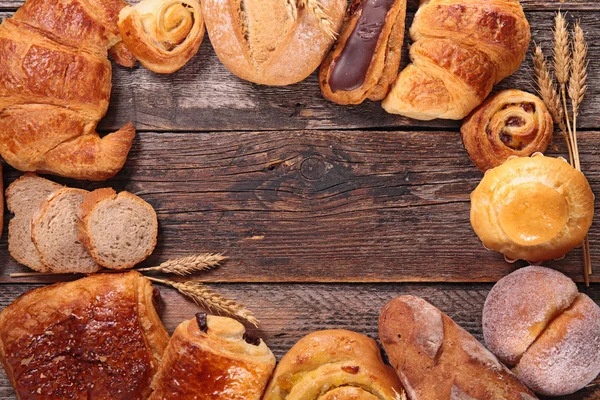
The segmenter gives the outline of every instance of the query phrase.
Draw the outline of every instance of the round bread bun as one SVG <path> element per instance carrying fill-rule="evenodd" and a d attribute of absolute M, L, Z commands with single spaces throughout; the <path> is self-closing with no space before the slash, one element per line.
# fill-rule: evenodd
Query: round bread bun
<path fill-rule="evenodd" d="M 531 157 L 510 159 L 498 167 L 489 170 L 471 195 L 471 223 L 474 230 L 486 248 L 500 252 L 509 260 L 522 259 L 535 262 L 559 258 L 582 243 L 591 225 L 594 212 L 594 196 L 587 180 L 583 174 L 561 158 L 545 157 L 537 152 Z"/>
<path fill-rule="evenodd" d="M 525 353 L 515 368 L 515 372 L 522 382 L 539 394 L 550 396 L 559 396 L 573 393 L 581 389 L 591 382 L 600 372 L 600 307 L 585 294 L 579 294 L 572 305 L 549 324 L 547 328 Z"/>
<path fill-rule="evenodd" d="M 201 0 L 202 10 L 210 40 L 219 59 L 232 73 L 241 78 L 259 84 L 279 86 L 292 84 L 303 80 L 311 74 L 322 62 L 335 40 L 336 35 L 340 32 L 348 0 L 320 0 L 319 11 L 307 6 L 293 6 L 284 1 L 245 0 L 242 8 L 239 1 L 229 0 Z M 329 22 L 316 16 L 320 11 L 329 17 Z"/>
<path fill-rule="evenodd" d="M 484 306 L 482 323 L 484 339 L 487 347 L 493 353 L 504 363 L 509 366 L 514 366 L 525 352 L 554 318 L 569 307 L 578 295 L 578 290 L 574 282 L 562 273 L 548 268 L 533 266 L 529 266 L 516 271 L 498 281 L 489 293 Z"/>

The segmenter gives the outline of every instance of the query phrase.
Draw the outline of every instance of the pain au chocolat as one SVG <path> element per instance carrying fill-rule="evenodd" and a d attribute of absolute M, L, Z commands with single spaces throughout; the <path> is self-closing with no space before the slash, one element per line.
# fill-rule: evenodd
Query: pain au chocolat
<path fill-rule="evenodd" d="M 533 262 L 537 262 L 561 257 L 574 248 L 581 245 L 591 225 L 594 212 L 594 196 L 588 182 L 583 174 L 561 158 L 545 157 L 537 152 L 532 157 L 512 158 L 500 166 L 489 170 L 471 195 L 471 223 L 475 232 L 479 237 L 486 248 L 500 252 L 509 260 L 523 259 Z"/>
<path fill-rule="evenodd" d="M 116 399 L 129 400 L 146 399 L 150 394 L 150 385 L 169 339 L 168 335 L 159 318 L 154 305 L 157 295 L 148 279 L 135 271 L 121 274 L 100 274 L 66 283 L 59 283 L 30 291 L 20 297 L 0 313 L 0 359 L 19 399 Z"/>
<path fill-rule="evenodd" d="M 360 104 L 367 98 L 375 101 L 382 100 L 387 94 L 398 73 L 400 63 L 406 14 L 406 0 L 353 0 L 340 37 L 335 48 L 326 58 L 320 68 L 319 79 L 323 96 L 337 104 Z"/>
<path fill-rule="evenodd" d="M 160 368 L 152 384 L 154 392 L 150 398 L 154 400 L 204 399 L 237 400 L 260 400 L 276 363 L 274 355 L 262 340 L 252 341 L 248 339 L 242 324 L 230 318 L 209 315 L 198 313 L 195 318 L 181 323 L 176 329 L 165 351 Z"/>

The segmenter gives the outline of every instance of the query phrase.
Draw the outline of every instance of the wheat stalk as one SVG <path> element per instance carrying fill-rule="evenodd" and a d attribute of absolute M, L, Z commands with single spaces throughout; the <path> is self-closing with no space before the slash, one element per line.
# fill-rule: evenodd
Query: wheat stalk
<path fill-rule="evenodd" d="M 151 281 L 167 285 L 177 289 L 179 292 L 193 300 L 198 305 L 204 307 L 213 312 L 242 319 L 252 324 L 257 327 L 259 322 L 252 312 L 245 308 L 245 306 L 231 299 L 229 299 L 215 292 L 202 283 L 194 281 L 178 282 L 170 280 L 161 279 L 150 277 L 146 277 Z"/>
<path fill-rule="evenodd" d="M 337 38 L 337 33 L 333 22 L 327 12 L 325 8 L 319 0 L 296 0 L 296 7 L 303 7 L 310 11 L 313 16 L 317 19 L 320 29 L 329 37 L 334 40 Z M 285 0 L 289 2 L 294 0 Z"/>
<path fill-rule="evenodd" d="M 196 272 L 208 270 L 219 266 L 221 262 L 227 259 L 223 254 L 209 253 L 203 253 L 165 261 L 158 266 L 136 269 L 140 272 L 145 272 L 158 271 L 167 274 L 175 274 L 181 276 L 192 274 Z"/>

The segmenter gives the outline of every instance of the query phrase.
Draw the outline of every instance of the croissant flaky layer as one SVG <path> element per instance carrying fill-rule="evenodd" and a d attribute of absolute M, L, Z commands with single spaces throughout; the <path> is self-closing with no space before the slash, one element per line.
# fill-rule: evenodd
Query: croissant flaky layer
<path fill-rule="evenodd" d="M 491 0 L 483 2 L 474 0 L 432 0 L 423 3 L 415 16 L 410 32 L 414 42 L 410 50 L 411 64 L 401 72 L 382 105 L 387 112 L 423 120 L 439 118 L 452 119 L 462 119 L 484 100 L 491 91 L 493 85 L 515 72 L 524 59 L 530 40 L 530 28 L 519 2 L 515 0 Z"/>
<path fill-rule="evenodd" d="M 153 288 L 149 281 L 136 272 L 120 274 L 100 274 L 67 283 L 60 283 L 30 291 L 18 299 L 0 313 L 0 359 L 20 399 L 121 399 L 125 400 L 146 399 L 150 393 L 150 385 L 168 341 L 168 335 L 153 306 Z"/>
<path fill-rule="evenodd" d="M 326 330 L 312 333 L 301 339 L 280 361 L 265 393 L 264 400 L 313 400 L 317 399 L 397 400 L 404 391 L 393 369 L 383 363 L 379 347 L 375 341 L 361 334 L 344 330 Z"/>
<path fill-rule="evenodd" d="M 498 167 L 489 170 L 471 195 L 471 225 L 486 248 L 500 252 L 512 260 L 522 259 L 535 262 L 559 258 L 582 243 L 591 225 L 594 212 L 594 196 L 584 175 L 562 159 L 534 155 L 530 157 L 513 158 Z"/>
<path fill-rule="evenodd" d="M 230 318 L 199 314 L 196 319 L 185 321 L 178 326 L 173 335 L 165 352 L 160 369 L 152 384 L 153 392 L 151 399 L 157 400 L 184 399 L 260 400 L 276 362 L 275 358 L 264 342 L 260 341 L 256 344 L 248 343 L 245 339 L 245 330 L 242 324 Z"/>
<path fill-rule="evenodd" d="M 484 171 L 502 164 L 510 157 L 515 156 L 520 157 L 529 156 L 536 152 L 544 152 L 551 141 L 554 127 L 552 118 L 543 101 L 535 95 L 518 90 L 505 90 L 490 97 L 464 121 L 461 130 L 464 145 L 471 159 L 480 170 Z"/>
<path fill-rule="evenodd" d="M 124 3 L 113 0 L 105 0 L 92 4 L 84 0 L 28 0 L 15 14 L 0 25 L 0 129 L 0 152 L 9 164 L 20 170 L 46 172 L 79 179 L 102 180 L 113 176 L 124 165 L 135 133 L 132 124 L 117 132 L 101 140 L 95 130 L 96 125 L 107 111 L 111 88 L 111 65 L 107 58 L 107 49 L 119 43 L 113 14 L 121 9 Z M 126 59 L 126 47 L 114 53 Z"/>

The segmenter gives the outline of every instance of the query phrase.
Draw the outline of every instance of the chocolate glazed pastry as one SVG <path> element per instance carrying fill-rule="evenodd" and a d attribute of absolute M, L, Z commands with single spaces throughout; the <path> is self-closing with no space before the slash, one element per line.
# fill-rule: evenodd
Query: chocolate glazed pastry
<path fill-rule="evenodd" d="M 398 72 L 404 35 L 404 28 L 406 12 L 406 0 L 353 0 L 340 38 L 335 48 L 327 57 L 321 66 L 319 77 L 321 89 L 324 97 L 338 104 L 360 104 L 367 98 L 374 101 L 381 100 L 386 96 Z"/>

